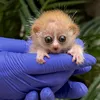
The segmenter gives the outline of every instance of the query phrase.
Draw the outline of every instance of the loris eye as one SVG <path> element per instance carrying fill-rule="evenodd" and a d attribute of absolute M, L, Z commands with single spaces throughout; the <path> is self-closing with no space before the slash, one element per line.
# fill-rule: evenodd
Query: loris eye
<path fill-rule="evenodd" d="M 66 41 L 66 37 L 62 35 L 62 36 L 59 37 L 59 41 L 61 42 L 65 42 Z"/>
<path fill-rule="evenodd" d="M 52 37 L 48 36 L 46 37 L 45 38 L 45 42 L 48 43 L 52 43 L 53 40 Z"/>

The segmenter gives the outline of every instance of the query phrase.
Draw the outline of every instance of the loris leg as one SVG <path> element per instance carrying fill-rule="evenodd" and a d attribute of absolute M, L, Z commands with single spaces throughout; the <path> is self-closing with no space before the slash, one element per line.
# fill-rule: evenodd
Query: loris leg
<path fill-rule="evenodd" d="M 41 64 L 45 63 L 45 60 L 43 59 L 46 55 L 47 58 L 51 58 L 50 57 L 47 53 L 47 52 L 41 49 L 39 49 L 38 51 L 37 49 L 37 54 L 36 61 Z"/>
<path fill-rule="evenodd" d="M 72 61 L 76 61 L 76 64 L 82 64 L 84 62 L 83 49 L 80 45 L 76 44 L 74 44 L 70 50 L 69 49 L 67 53 L 72 55 L 73 57 Z"/>

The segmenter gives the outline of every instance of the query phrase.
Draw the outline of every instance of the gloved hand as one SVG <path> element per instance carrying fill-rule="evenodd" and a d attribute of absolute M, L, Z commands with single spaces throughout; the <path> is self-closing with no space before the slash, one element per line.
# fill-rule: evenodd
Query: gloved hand
<path fill-rule="evenodd" d="M 33 100 L 35 99 L 31 99 L 31 97 L 37 98 L 35 100 L 38 100 L 38 97 L 37 92 L 40 93 L 41 100 L 45 97 L 46 98 L 44 95 L 48 91 L 53 95 L 50 97 L 54 98 L 54 94 L 52 93 L 55 93 L 56 97 L 60 94 L 64 86 L 66 86 L 67 91 L 68 89 L 67 94 L 66 91 L 62 91 L 65 92 L 66 94 L 66 97 L 74 97 L 76 98 L 84 95 L 87 92 L 83 92 L 87 90 L 86 86 L 81 83 L 77 83 L 77 84 L 81 84 L 77 87 L 81 90 L 80 91 L 79 95 L 75 94 L 71 94 L 70 96 L 70 93 L 76 93 L 77 91 L 77 89 L 73 88 L 76 83 L 72 83 L 68 80 L 72 74 L 76 72 L 81 72 L 79 71 L 80 69 L 82 73 L 82 69 L 89 68 L 91 68 L 87 66 L 93 66 L 91 65 L 95 64 L 96 60 L 93 56 L 86 54 L 84 54 L 85 60 L 84 64 L 79 66 L 80 65 L 77 65 L 73 62 L 72 64 L 72 58 L 71 56 L 66 54 L 62 54 L 54 55 L 50 54 L 50 59 L 45 58 L 46 62 L 45 64 L 41 65 L 37 63 L 36 64 L 35 57 L 36 59 L 36 54 L 31 54 L 25 53 L 28 51 L 30 43 L 29 41 L 27 42 L 23 40 L 16 40 L 12 39 L 0 38 L 0 62 L 0 84 L 1 88 L 0 95 L 0 100 L 5 100 L 3 99 L 10 100 L 23 100 L 25 97 L 26 96 L 26 100 Z M 64 97 L 64 95 L 60 95 L 63 97 Z M 49 99 L 44 99 L 45 100 L 49 100 Z M 81 89 L 84 88 L 85 86 L 85 89 Z M 29 93 L 27 96 L 26 95 L 28 93 Z M 50 100 L 52 100 L 54 99 L 50 99 Z"/>

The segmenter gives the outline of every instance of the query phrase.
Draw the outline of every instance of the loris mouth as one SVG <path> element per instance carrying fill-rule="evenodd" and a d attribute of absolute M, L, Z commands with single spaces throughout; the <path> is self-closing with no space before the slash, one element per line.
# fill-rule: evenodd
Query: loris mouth
<path fill-rule="evenodd" d="M 50 53 L 60 53 L 62 51 L 60 50 L 50 50 Z"/>
<path fill-rule="evenodd" d="M 68 51 L 63 49 L 60 50 L 61 49 L 54 51 L 56 50 L 48 50 L 50 54 L 51 53 L 57 53 L 55 54 L 62 53 L 66 53 Z"/>

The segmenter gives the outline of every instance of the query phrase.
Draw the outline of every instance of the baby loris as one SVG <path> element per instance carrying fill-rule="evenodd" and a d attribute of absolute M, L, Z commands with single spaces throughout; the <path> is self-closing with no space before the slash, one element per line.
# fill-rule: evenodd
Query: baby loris
<path fill-rule="evenodd" d="M 72 20 L 67 14 L 60 10 L 50 10 L 52 11 L 47 11 L 41 14 L 39 18 L 37 18 L 32 26 L 31 31 L 31 35 L 33 43 L 30 48 L 30 53 L 37 53 L 36 61 L 41 64 L 45 63 L 44 57 L 50 58 L 49 53 L 67 53 L 73 56 L 72 61 L 75 61 L 77 65 L 78 64 L 82 64 L 84 62 L 83 51 L 84 51 L 82 47 L 79 44 L 75 43 L 75 40 L 76 38 L 79 34 L 79 28 Z"/>

